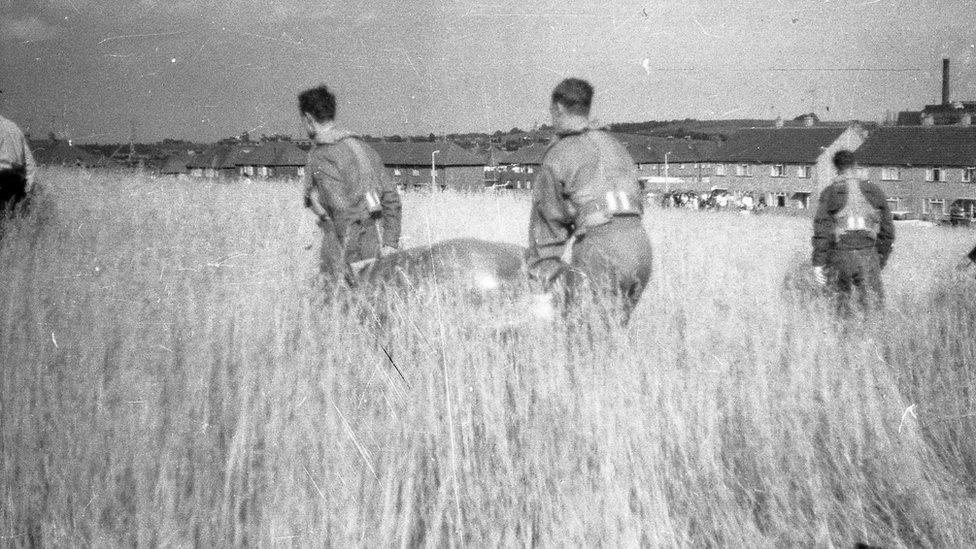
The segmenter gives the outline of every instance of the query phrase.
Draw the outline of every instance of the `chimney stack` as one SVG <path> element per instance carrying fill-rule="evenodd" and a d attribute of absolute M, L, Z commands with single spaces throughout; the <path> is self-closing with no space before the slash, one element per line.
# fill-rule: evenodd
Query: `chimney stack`
<path fill-rule="evenodd" d="M 947 106 L 950 102 L 950 89 L 949 70 L 950 60 L 947 58 L 943 58 L 942 83 L 942 104 Z"/>

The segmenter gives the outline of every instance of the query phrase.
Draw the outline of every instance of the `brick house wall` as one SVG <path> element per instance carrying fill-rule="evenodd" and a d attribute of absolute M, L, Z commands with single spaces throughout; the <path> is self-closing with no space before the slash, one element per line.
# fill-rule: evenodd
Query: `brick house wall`
<path fill-rule="evenodd" d="M 889 205 L 893 211 L 907 212 L 909 218 L 933 220 L 937 221 L 947 217 L 953 204 L 957 202 L 972 217 L 976 211 L 976 173 L 970 173 L 969 181 L 964 181 L 964 171 L 968 168 L 976 172 L 976 166 L 936 167 L 944 171 L 943 181 L 927 181 L 927 172 L 934 166 L 924 167 L 898 167 L 897 179 L 889 177 L 895 174 L 888 173 L 888 178 L 882 178 L 883 166 L 867 166 L 862 168 L 864 176 L 879 185 L 889 200 Z"/>
<path fill-rule="evenodd" d="M 456 167 L 448 167 L 443 170 L 444 175 L 438 174 L 438 184 L 446 184 L 447 188 L 466 191 L 483 190 L 485 185 L 485 171 L 483 166 L 460 166 Z"/>
<path fill-rule="evenodd" d="M 723 188 L 735 194 L 751 193 L 755 198 L 764 197 L 767 205 L 773 207 L 807 208 L 812 204 L 813 197 L 819 190 L 819 174 L 820 166 L 816 164 L 780 164 L 746 163 L 744 164 L 725 164 L 725 175 L 719 175 L 721 171 L 716 163 L 711 166 L 710 188 Z M 739 173 L 748 174 L 750 169 L 752 175 L 738 175 Z"/>
<path fill-rule="evenodd" d="M 386 166 L 387 172 L 399 188 L 409 190 L 424 188 L 430 188 L 431 182 L 431 171 L 430 167 L 404 166 Z M 438 185 L 444 180 L 444 169 L 439 167 L 436 171 L 436 178 Z"/>

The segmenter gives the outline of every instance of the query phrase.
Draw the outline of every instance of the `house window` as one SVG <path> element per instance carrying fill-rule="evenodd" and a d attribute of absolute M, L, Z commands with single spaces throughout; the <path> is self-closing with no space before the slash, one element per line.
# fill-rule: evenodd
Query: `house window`
<path fill-rule="evenodd" d="M 900 169 L 897 167 L 893 167 L 889 166 L 887 167 L 882 167 L 881 172 L 881 180 L 886 181 L 896 181 L 901 179 L 900 174 Z"/>
<path fill-rule="evenodd" d="M 737 164 L 736 167 L 736 176 L 753 176 L 753 166 L 750 164 Z"/>
<path fill-rule="evenodd" d="M 810 166 L 797 166 L 797 177 L 800 178 L 806 179 L 811 177 L 811 171 Z"/>
<path fill-rule="evenodd" d="M 938 215 L 945 215 L 946 212 L 945 207 L 945 199 L 923 199 L 923 214 Z"/>
<path fill-rule="evenodd" d="M 890 197 L 886 200 L 890 211 L 894 212 L 897 211 L 901 211 L 901 205 L 902 199 L 898 197 Z"/>
<path fill-rule="evenodd" d="M 784 193 L 777 193 L 779 194 L 774 194 L 774 198 L 775 204 L 777 208 L 785 208 L 787 204 L 787 195 Z"/>
<path fill-rule="evenodd" d="M 932 167 L 926 169 L 926 181 L 930 181 L 940 182 L 945 181 L 945 170 L 940 167 Z"/>
<path fill-rule="evenodd" d="M 399 176 L 402 175 L 401 170 L 399 169 L 394 169 L 393 171 L 393 175 L 395 176 Z"/>
<path fill-rule="evenodd" d="M 419 176 L 420 174 L 419 170 L 415 169 L 414 169 L 411 171 L 411 175 L 414 176 Z"/>
<path fill-rule="evenodd" d="M 684 170 L 685 168 L 685 164 L 681 163 L 683 164 L 680 164 L 679 168 L 680 170 Z"/>
<path fill-rule="evenodd" d="M 242 166 L 241 170 L 241 174 L 245 176 L 253 176 L 254 174 L 254 167 L 252 166 Z"/>
<path fill-rule="evenodd" d="M 297 172 L 298 177 L 304 177 L 305 175 L 305 167 L 301 166 L 303 167 L 298 167 Z"/>
<path fill-rule="evenodd" d="M 784 165 L 780 164 L 770 166 L 770 175 L 773 177 L 786 177 L 786 170 Z"/>
<path fill-rule="evenodd" d="M 269 175 L 269 168 L 266 166 L 262 166 L 258 168 L 258 175 L 261 177 L 268 177 Z"/>
<path fill-rule="evenodd" d="M 716 164 L 715 167 L 714 175 L 717 176 L 726 176 L 726 165 L 724 164 Z"/>
<path fill-rule="evenodd" d="M 531 190 L 532 188 L 532 181 L 527 181 L 525 187 L 526 189 Z"/>
<path fill-rule="evenodd" d="M 967 167 L 962 169 L 962 182 L 971 183 L 976 181 L 976 167 Z"/>
<path fill-rule="evenodd" d="M 534 169 L 531 167 L 527 167 L 526 170 L 526 172 L 530 174 L 534 173 Z"/>

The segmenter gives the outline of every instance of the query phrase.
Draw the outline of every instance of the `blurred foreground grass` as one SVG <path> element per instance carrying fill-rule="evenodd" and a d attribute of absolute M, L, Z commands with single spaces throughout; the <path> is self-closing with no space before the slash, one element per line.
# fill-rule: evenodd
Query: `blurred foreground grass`
<path fill-rule="evenodd" d="M 783 292 L 783 279 L 808 255 L 809 220 L 656 210 L 648 215 L 658 270 L 630 326 L 589 343 L 562 328 L 527 325 L 517 337 L 496 332 L 498 310 L 471 306 L 453 289 L 391 301 L 389 328 L 379 336 L 356 321 L 315 277 L 318 235 L 290 183 L 219 184 L 52 170 L 43 174 L 46 192 L 29 216 L 7 225 L 0 255 L 0 545 L 102 545 L 590 545 L 849 546 L 858 541 L 883 546 L 970 546 L 976 543 L 976 389 L 975 284 L 949 270 L 976 236 L 971 232 L 900 226 L 894 257 L 885 272 L 888 312 L 860 327 L 838 326 L 818 303 Z M 462 236 L 523 243 L 528 204 L 525 196 L 442 194 L 405 196 L 405 246 Z M 377 340 L 391 353 L 403 376 L 392 368 Z"/>

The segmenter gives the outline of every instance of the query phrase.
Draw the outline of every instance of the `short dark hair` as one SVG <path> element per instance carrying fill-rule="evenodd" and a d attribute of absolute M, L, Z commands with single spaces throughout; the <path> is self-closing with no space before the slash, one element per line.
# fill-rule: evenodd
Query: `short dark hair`
<path fill-rule="evenodd" d="M 833 163 L 838 171 L 842 171 L 855 165 L 855 156 L 853 152 L 849 150 L 843 149 L 836 152 L 833 157 Z"/>
<path fill-rule="evenodd" d="M 551 99 L 553 103 L 559 104 L 565 107 L 568 112 L 580 115 L 588 115 L 590 110 L 591 105 L 594 92 L 593 86 L 584 80 L 576 78 L 567 78 L 559 83 L 553 90 Z"/>
<path fill-rule="evenodd" d="M 302 113 L 306 113 L 310 115 L 318 122 L 326 122 L 334 119 L 336 111 L 336 100 L 335 96 L 324 84 L 317 87 L 305 90 L 298 95 L 299 108 Z"/>

